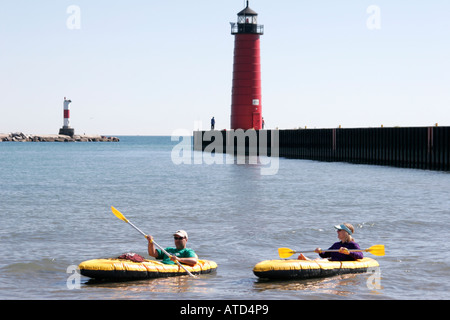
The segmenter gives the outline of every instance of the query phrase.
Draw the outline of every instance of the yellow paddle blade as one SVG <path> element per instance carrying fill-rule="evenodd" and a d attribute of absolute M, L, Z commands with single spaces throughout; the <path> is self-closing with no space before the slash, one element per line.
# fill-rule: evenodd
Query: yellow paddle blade
<path fill-rule="evenodd" d="M 297 252 L 293 250 L 288 248 L 279 248 L 278 251 L 280 258 L 287 258 L 291 256 Z"/>
<path fill-rule="evenodd" d="M 371 253 L 377 256 L 384 256 L 385 254 L 385 246 L 383 245 L 375 245 L 365 250 L 366 251 Z"/>
<path fill-rule="evenodd" d="M 112 206 L 111 207 L 112 211 L 115 216 L 120 219 L 126 222 L 127 224 L 128 222 L 128 221 L 122 213 Z"/>

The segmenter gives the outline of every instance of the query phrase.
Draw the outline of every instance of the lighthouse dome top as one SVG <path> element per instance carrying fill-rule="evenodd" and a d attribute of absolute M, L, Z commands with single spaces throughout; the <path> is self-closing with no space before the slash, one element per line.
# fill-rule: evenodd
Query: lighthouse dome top
<path fill-rule="evenodd" d="M 257 13 L 249 7 L 249 3 L 247 0 L 247 7 L 238 13 L 238 16 L 256 16 L 259 14 Z"/>

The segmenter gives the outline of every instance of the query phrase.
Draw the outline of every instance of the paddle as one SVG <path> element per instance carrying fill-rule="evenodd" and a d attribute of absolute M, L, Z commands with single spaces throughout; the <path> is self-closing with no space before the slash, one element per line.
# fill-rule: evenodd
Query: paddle
<path fill-rule="evenodd" d="M 112 211 L 115 216 L 121 220 L 129 224 L 139 232 L 146 237 L 147 237 L 147 235 L 133 224 L 127 219 L 126 218 L 122 213 L 112 206 L 111 207 Z M 171 256 L 169 253 L 154 241 L 153 240 L 153 244 L 157 246 L 160 250 L 170 258 Z M 175 262 L 187 272 L 189 276 L 193 277 L 197 277 L 194 275 L 190 272 L 181 264 L 177 261 Z"/>
<path fill-rule="evenodd" d="M 350 252 L 369 252 L 377 256 L 384 256 L 385 254 L 385 250 L 384 245 L 375 245 L 367 249 L 355 250 L 347 250 Z M 280 258 L 287 258 L 291 256 L 296 253 L 303 253 L 316 252 L 314 251 L 298 251 L 287 248 L 279 248 L 278 251 Z M 322 250 L 322 252 L 339 252 L 339 250 Z"/>

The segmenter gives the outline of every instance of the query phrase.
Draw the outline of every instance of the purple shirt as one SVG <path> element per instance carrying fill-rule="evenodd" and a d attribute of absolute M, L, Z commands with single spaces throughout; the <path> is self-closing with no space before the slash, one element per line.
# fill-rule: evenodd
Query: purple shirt
<path fill-rule="evenodd" d="M 352 261 L 363 258 L 363 253 L 361 252 L 350 252 L 350 254 L 349 255 L 343 254 L 336 252 L 324 252 L 319 254 L 320 257 L 325 258 L 332 258 L 329 260 L 334 261 Z M 352 241 L 346 243 L 338 242 L 334 243 L 328 250 L 338 250 L 342 247 L 344 247 L 350 250 L 360 250 L 360 247 L 356 242 Z"/>

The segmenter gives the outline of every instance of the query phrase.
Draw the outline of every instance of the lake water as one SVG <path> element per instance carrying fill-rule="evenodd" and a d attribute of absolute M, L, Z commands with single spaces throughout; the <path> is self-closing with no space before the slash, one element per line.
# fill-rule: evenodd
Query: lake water
<path fill-rule="evenodd" d="M 121 137 L 120 143 L 0 143 L 0 299 L 97 299 L 216 300 L 389 299 L 450 299 L 450 257 L 447 234 L 450 229 L 450 173 L 387 167 L 286 159 L 279 159 L 279 171 L 273 175 L 261 175 L 261 164 L 174 164 L 171 155 L 176 142 L 172 142 L 170 137 Z M 184 228 L 189 234 L 188 246 L 194 249 L 201 258 L 215 261 L 219 266 L 216 273 L 201 276 L 197 279 L 182 277 L 115 283 L 92 283 L 82 276 L 79 288 L 68 287 L 68 267 L 89 259 L 118 256 L 129 251 L 146 256 L 146 239 L 111 213 L 110 206 L 116 206 L 133 224 L 152 235 L 161 246 L 173 246 L 173 231 Z M 370 274 L 347 275 L 315 280 L 291 281 L 261 281 L 251 272 L 254 265 L 263 260 L 278 258 L 277 248 L 288 247 L 297 250 L 312 250 L 317 247 L 327 248 L 338 239 L 333 225 L 349 222 L 356 226 L 355 239 L 364 249 L 376 244 L 386 245 L 386 255 L 381 257 L 365 254 L 378 259 L 381 273 L 380 286 L 374 288 L 367 285 Z"/>

